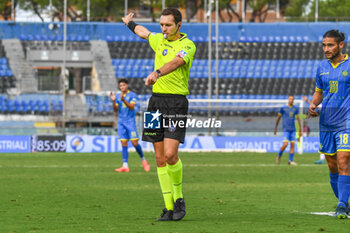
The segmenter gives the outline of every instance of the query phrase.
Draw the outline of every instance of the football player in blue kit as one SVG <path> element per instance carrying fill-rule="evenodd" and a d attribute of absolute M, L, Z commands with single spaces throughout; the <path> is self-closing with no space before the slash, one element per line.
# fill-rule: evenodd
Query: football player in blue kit
<path fill-rule="evenodd" d="M 151 169 L 145 158 L 141 147 L 138 142 L 138 136 L 135 119 L 135 107 L 137 99 L 137 95 L 133 92 L 128 89 L 128 81 L 125 79 L 120 79 L 118 83 L 121 91 L 121 95 L 114 95 L 111 91 L 110 96 L 113 103 L 114 112 L 118 112 L 118 123 L 117 127 L 119 138 L 121 142 L 122 146 L 122 150 L 123 166 L 114 170 L 117 172 L 129 172 L 130 170 L 128 164 L 128 141 L 130 140 L 132 144 L 135 148 L 140 157 L 143 166 L 145 171 L 147 172 Z"/>

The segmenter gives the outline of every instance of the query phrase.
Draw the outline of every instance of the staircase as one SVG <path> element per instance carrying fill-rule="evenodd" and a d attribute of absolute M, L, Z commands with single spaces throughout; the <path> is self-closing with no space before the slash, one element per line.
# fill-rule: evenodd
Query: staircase
<path fill-rule="evenodd" d="M 83 94 L 78 94 L 74 95 L 66 95 L 65 110 L 66 116 L 66 120 L 79 120 L 86 119 L 88 116 L 88 114 L 85 103 L 85 98 Z"/>
<path fill-rule="evenodd" d="M 117 86 L 117 82 L 112 64 L 111 58 L 108 46 L 106 41 L 98 40 L 92 40 L 90 41 L 91 47 L 91 51 L 93 59 L 93 68 L 96 71 L 100 85 L 100 91 L 108 92 L 110 91 L 114 91 L 118 88 Z"/>
<path fill-rule="evenodd" d="M 17 81 L 16 90 L 9 90 L 13 92 L 24 93 L 30 93 L 37 92 L 38 89 L 37 80 L 33 69 L 26 59 L 22 47 L 21 42 L 17 39 L 4 39 L 2 41 L 9 63 L 9 65 Z"/>

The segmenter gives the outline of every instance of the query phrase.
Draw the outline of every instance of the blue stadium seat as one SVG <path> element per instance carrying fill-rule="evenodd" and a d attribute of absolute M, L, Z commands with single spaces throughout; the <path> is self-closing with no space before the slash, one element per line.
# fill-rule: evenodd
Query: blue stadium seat
<path fill-rule="evenodd" d="M 23 34 L 20 35 L 20 40 L 24 41 L 28 40 L 27 37 L 27 35 Z"/>
<path fill-rule="evenodd" d="M 13 76 L 13 72 L 10 70 L 6 70 L 5 75 L 5 76 L 12 77 Z"/>
<path fill-rule="evenodd" d="M 6 65 L 7 67 L 7 59 L 3 57 L 4 58 L 0 58 L 0 64 L 2 65 Z"/>
<path fill-rule="evenodd" d="M 108 35 L 107 35 L 105 39 L 107 42 L 112 42 L 113 40 L 112 36 Z"/>
<path fill-rule="evenodd" d="M 33 35 L 29 34 L 26 36 L 26 40 L 34 40 L 34 39 Z"/>
<path fill-rule="evenodd" d="M 302 40 L 303 38 L 303 42 L 309 42 L 310 40 L 308 36 L 303 36 Z"/>
<path fill-rule="evenodd" d="M 34 40 L 36 41 L 40 41 L 41 39 L 41 35 L 37 34 L 35 35 L 34 36 Z"/>
<path fill-rule="evenodd" d="M 40 40 L 43 41 L 47 41 L 48 40 L 48 36 L 46 34 L 42 34 L 41 36 L 40 34 Z"/>
<path fill-rule="evenodd" d="M 89 35 L 84 35 L 82 41 L 85 41 L 86 42 L 90 40 Z"/>
<path fill-rule="evenodd" d="M 84 39 L 82 35 L 77 35 L 76 40 L 77 41 L 81 42 L 85 40 Z"/>
<path fill-rule="evenodd" d="M 68 35 L 67 38 L 68 41 L 76 41 L 76 37 L 77 39 L 76 35 Z"/>
<path fill-rule="evenodd" d="M 29 113 L 30 111 L 30 107 L 27 101 L 23 100 L 21 102 L 22 109 L 24 113 Z"/>
<path fill-rule="evenodd" d="M 12 100 L 7 100 L 7 104 L 6 102 L 7 106 L 7 112 L 10 113 L 14 113 L 15 109 L 14 101 Z"/>
<path fill-rule="evenodd" d="M 48 36 L 48 39 L 51 41 L 56 41 L 57 39 L 56 35 L 52 34 Z"/>
<path fill-rule="evenodd" d="M 59 34 L 56 36 L 57 40 L 58 41 L 63 41 L 63 34 Z"/>
<path fill-rule="evenodd" d="M 295 36 L 289 36 L 289 42 L 295 42 L 296 41 Z"/>
<path fill-rule="evenodd" d="M 22 113 L 23 112 L 23 108 L 20 102 L 21 101 L 15 100 L 14 103 L 14 109 L 15 107 L 14 111 L 17 113 Z"/>
<path fill-rule="evenodd" d="M 239 42 L 246 42 L 246 37 L 244 36 L 240 36 L 239 38 Z"/>

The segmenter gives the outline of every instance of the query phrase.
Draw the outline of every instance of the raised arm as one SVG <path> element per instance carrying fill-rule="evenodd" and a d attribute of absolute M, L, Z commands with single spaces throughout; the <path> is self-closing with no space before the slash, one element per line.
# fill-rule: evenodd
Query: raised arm
<path fill-rule="evenodd" d="M 112 101 L 113 105 L 113 109 L 116 114 L 118 111 L 118 106 L 115 101 L 116 99 L 115 95 L 111 92 L 110 93 L 110 98 Z"/>
<path fill-rule="evenodd" d="M 175 57 L 173 60 L 167 63 L 160 68 L 156 71 L 154 71 L 150 74 L 148 76 L 146 79 L 145 84 L 148 85 L 153 85 L 161 75 L 165 75 L 170 73 L 174 71 L 178 68 L 184 65 L 185 65 L 185 61 L 181 58 L 179 57 Z"/>
<path fill-rule="evenodd" d="M 303 100 L 305 101 L 309 104 L 313 103 L 305 96 L 302 96 Z"/>
<path fill-rule="evenodd" d="M 122 102 L 123 100 L 123 102 L 130 110 L 134 110 L 135 106 L 135 102 L 130 102 L 130 103 L 126 101 L 123 95 L 123 94 L 120 95 Z"/>
<path fill-rule="evenodd" d="M 150 33 L 150 31 L 146 28 L 142 26 L 137 24 L 132 20 L 134 15 L 134 13 L 129 13 L 128 15 L 122 18 L 122 20 L 126 26 L 128 26 L 129 29 L 141 38 L 147 40 Z"/>

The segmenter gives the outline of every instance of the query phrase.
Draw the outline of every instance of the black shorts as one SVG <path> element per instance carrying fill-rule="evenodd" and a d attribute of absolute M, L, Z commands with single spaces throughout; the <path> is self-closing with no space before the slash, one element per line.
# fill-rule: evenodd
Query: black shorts
<path fill-rule="evenodd" d="M 160 142 L 164 140 L 164 138 L 169 138 L 177 140 L 181 143 L 184 143 L 186 130 L 186 126 L 188 110 L 188 101 L 186 97 L 182 95 L 164 94 L 157 94 L 153 93 L 149 101 L 148 105 L 147 112 L 156 112 L 157 110 L 162 114 L 160 118 L 160 128 L 156 129 L 146 128 L 145 123 L 144 126 L 142 140 L 150 142 Z"/>

